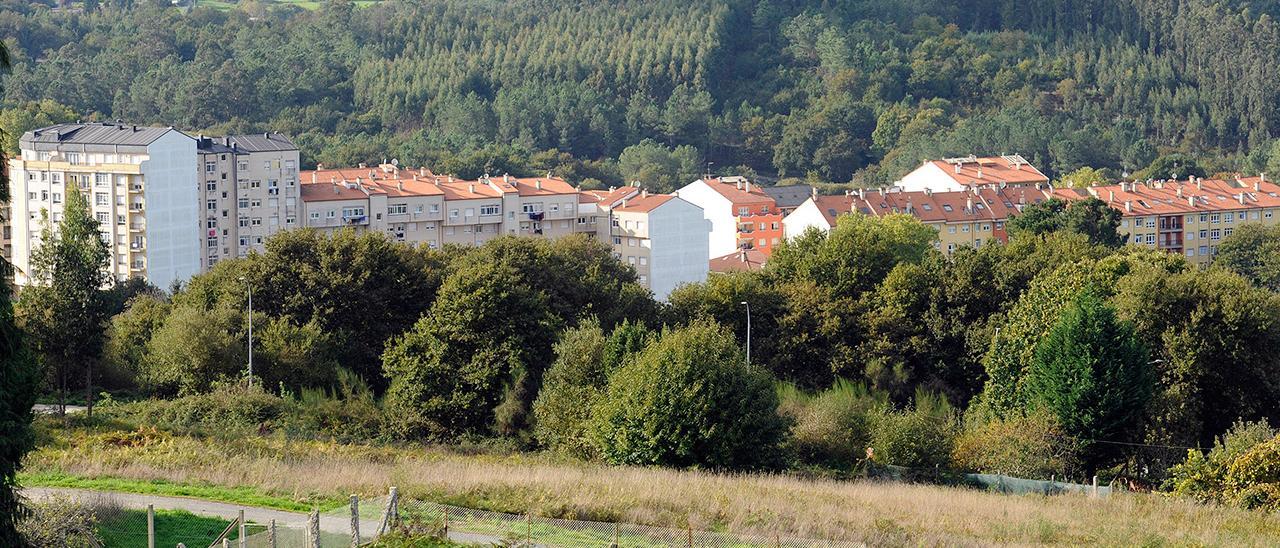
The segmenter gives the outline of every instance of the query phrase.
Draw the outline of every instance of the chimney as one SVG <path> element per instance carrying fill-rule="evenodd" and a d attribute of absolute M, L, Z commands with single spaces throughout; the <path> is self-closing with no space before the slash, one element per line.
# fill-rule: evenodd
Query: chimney
<path fill-rule="evenodd" d="M 541 181 L 540 179 L 535 179 L 535 188 L 539 190 L 542 188 Z"/>
<path fill-rule="evenodd" d="M 858 195 L 859 199 L 865 199 L 865 189 L 863 188 L 859 188 L 858 191 Z"/>
<path fill-rule="evenodd" d="M 957 175 L 958 174 L 960 173 L 962 168 L 962 163 L 958 162 L 954 164 L 954 171 Z"/>
<path fill-rule="evenodd" d="M 983 178 L 983 171 L 981 166 L 980 164 L 977 168 L 977 172 L 976 176 L 979 180 Z"/>
<path fill-rule="evenodd" d="M 735 184 L 737 190 L 742 190 L 742 182 L 740 181 L 736 181 Z"/>
<path fill-rule="evenodd" d="M 454 181 L 452 174 L 447 177 L 447 182 L 449 183 L 453 183 Z"/>
<path fill-rule="evenodd" d="M 973 211 L 974 205 L 972 197 L 968 197 L 966 200 L 966 207 L 965 211 L 966 213 L 970 213 Z"/>
<path fill-rule="evenodd" d="M 510 179 L 508 174 L 504 172 L 503 177 L 503 182 L 508 184 Z"/>
<path fill-rule="evenodd" d="M 475 184 L 473 183 L 471 184 L 469 184 L 469 192 L 471 193 L 475 193 Z"/>
<path fill-rule="evenodd" d="M 1266 181 L 1266 174 L 1265 172 L 1261 172 L 1260 175 L 1260 180 L 1264 182 Z"/>
<path fill-rule="evenodd" d="M 1125 201 L 1124 203 L 1125 211 L 1128 212 L 1132 212 L 1132 202 L 1130 201 Z"/>
<path fill-rule="evenodd" d="M 360 169 L 364 169 L 368 166 L 364 163 L 358 163 L 358 168 Z"/>
<path fill-rule="evenodd" d="M 311 181 L 313 184 L 317 182 L 317 172 L 313 171 L 311 175 Z"/>
<path fill-rule="evenodd" d="M 1194 178 L 1197 189 L 1198 190 L 1203 190 L 1202 179 L 1198 178 Z"/>
<path fill-rule="evenodd" d="M 1195 206 L 1195 196 L 1191 196 L 1187 198 L 1189 206 L 1194 208 Z"/>
<path fill-rule="evenodd" d="M 1176 194 L 1179 198 L 1183 197 L 1183 185 L 1178 185 L 1177 188 Z"/>
<path fill-rule="evenodd" d="M 270 134 L 268 133 L 264 133 L 263 135 L 264 139 L 270 140 Z"/>
<path fill-rule="evenodd" d="M 1108 202 L 1114 202 L 1115 200 L 1114 191 L 1112 190 L 1107 192 L 1109 192 Z"/>
<path fill-rule="evenodd" d="M 925 195 L 927 196 L 931 196 L 932 192 L 931 188 L 926 187 L 924 190 Z"/>
<path fill-rule="evenodd" d="M 751 189 L 750 182 L 748 181 L 744 181 L 744 187 L 746 192 L 750 193 Z"/>
<path fill-rule="evenodd" d="M 811 187 L 811 198 L 815 199 L 815 201 L 818 194 L 818 191 L 816 187 Z"/>
<path fill-rule="evenodd" d="M 1260 192 L 1261 190 L 1261 182 L 1259 181 L 1255 181 L 1253 186 L 1255 192 Z"/>
<path fill-rule="evenodd" d="M 748 262 L 748 255 L 746 249 L 742 249 L 740 253 L 741 262 L 746 263 Z"/>
<path fill-rule="evenodd" d="M 646 198 L 648 197 L 648 193 L 647 189 L 642 189 L 641 192 L 641 199 Z"/>
<path fill-rule="evenodd" d="M 403 181 L 399 181 L 398 179 L 397 184 L 397 188 L 399 191 L 403 191 L 404 189 Z"/>
<path fill-rule="evenodd" d="M 1242 205 L 1246 204 L 1246 195 L 1243 191 L 1238 196 L 1239 203 Z"/>
<path fill-rule="evenodd" d="M 335 183 L 333 185 L 333 191 L 335 195 L 340 194 L 340 190 L 339 186 Z"/>
<path fill-rule="evenodd" d="M 419 176 L 421 176 L 425 177 L 425 171 L 426 173 L 425 167 L 420 167 L 419 172 Z"/>

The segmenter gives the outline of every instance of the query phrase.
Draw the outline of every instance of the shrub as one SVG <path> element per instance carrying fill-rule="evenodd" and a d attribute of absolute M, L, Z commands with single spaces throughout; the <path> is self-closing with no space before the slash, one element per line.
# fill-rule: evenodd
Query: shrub
<path fill-rule="evenodd" d="M 1217 440 L 1213 448 L 1206 453 L 1189 449 L 1186 461 L 1170 468 L 1170 477 L 1165 486 L 1175 495 L 1203 502 L 1233 503 L 1231 491 L 1248 487 L 1241 483 L 1247 477 L 1256 477 L 1256 471 L 1246 469 L 1243 464 L 1238 468 L 1234 487 L 1228 484 L 1228 473 L 1238 459 L 1277 436 L 1277 431 L 1269 426 L 1265 421 L 1248 423 L 1244 422 L 1237 423 L 1223 436 Z"/>
<path fill-rule="evenodd" d="M 548 371 L 534 405 L 535 425 L 535 437 L 544 447 L 582 458 L 589 458 L 593 452 L 587 435 L 591 408 L 602 392 L 607 380 L 603 356 L 606 339 L 597 320 L 591 319 L 580 326 L 566 331 L 555 345 L 556 360 Z"/>
<path fill-rule="evenodd" d="M 337 385 L 334 390 L 316 389 L 303 389 L 299 398 L 285 409 L 291 413 L 282 418 L 289 433 L 295 437 L 328 438 L 344 442 L 368 441 L 380 437 L 383 416 L 370 387 L 362 378 L 350 370 L 337 369 Z"/>
<path fill-rule="evenodd" d="M 1256 445 L 1235 459 L 1227 468 L 1225 480 L 1228 500 L 1243 508 L 1273 510 L 1280 509 L 1280 436 Z"/>
<path fill-rule="evenodd" d="M 102 542 L 96 533 L 97 518 L 93 509 L 83 504 L 61 497 L 55 497 L 29 505 L 30 513 L 18 523 L 19 534 L 32 546 L 38 548 L 89 548 L 101 546 Z"/>
<path fill-rule="evenodd" d="M 937 468 L 948 466 L 956 433 L 956 414 L 945 399 L 919 391 L 915 398 L 915 408 L 910 410 L 886 409 L 872 420 L 871 444 L 874 462 L 912 468 Z"/>
<path fill-rule="evenodd" d="M 1056 475 L 1060 477 L 1072 474 L 1077 466 L 1077 442 L 1064 432 L 1056 418 L 1047 413 L 1037 413 L 1026 416 L 1017 416 L 973 424 L 959 435 L 952 451 L 952 467 L 958 470 L 999 473 L 1028 478 L 1046 478 Z"/>
<path fill-rule="evenodd" d="M 290 402 L 266 392 L 258 384 L 251 387 L 238 384 L 215 384 L 212 390 L 203 394 L 195 394 L 171 400 L 151 400 L 115 405 L 101 410 L 104 416 L 115 416 L 128 417 L 139 423 L 171 431 L 234 435 L 265 426 L 269 427 L 289 410 Z"/>
<path fill-rule="evenodd" d="M 789 385 L 780 390 L 780 414 L 790 419 L 793 423 L 786 446 L 788 453 L 800 463 L 846 470 L 863 457 L 865 449 L 870 443 L 872 417 L 881 412 L 885 404 L 885 396 L 869 393 L 865 386 L 840 379 L 834 386 L 813 396 L 809 396 Z"/>
<path fill-rule="evenodd" d="M 785 420 L 777 414 L 778 401 L 771 377 L 764 371 L 745 363 L 743 354 L 732 334 L 712 321 L 699 321 L 686 328 L 666 331 L 652 344 L 610 377 L 607 393 L 592 412 L 592 441 L 607 461 L 619 464 L 655 464 L 677 466 L 702 466 L 727 469 L 743 469 L 776 466 L 780 460 L 779 444 L 786 430 Z"/>

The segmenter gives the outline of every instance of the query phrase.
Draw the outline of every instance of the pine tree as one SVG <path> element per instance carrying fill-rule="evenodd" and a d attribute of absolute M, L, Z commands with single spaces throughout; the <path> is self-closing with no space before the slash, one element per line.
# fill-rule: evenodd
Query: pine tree
<path fill-rule="evenodd" d="M 1132 325 L 1117 318 L 1115 313 L 1093 290 L 1085 289 L 1063 312 L 1058 321 L 1036 348 L 1035 360 L 1030 369 L 1027 390 L 1031 405 L 1044 408 L 1056 416 L 1069 434 L 1081 440 L 1088 448 L 1082 453 L 1093 457 L 1086 464 L 1094 468 L 1104 466 L 1121 453 L 1116 444 L 1101 444 L 1094 441 L 1124 442 L 1135 441 L 1140 434 L 1143 411 L 1152 394 L 1154 381 L 1147 351 L 1137 338 Z"/>

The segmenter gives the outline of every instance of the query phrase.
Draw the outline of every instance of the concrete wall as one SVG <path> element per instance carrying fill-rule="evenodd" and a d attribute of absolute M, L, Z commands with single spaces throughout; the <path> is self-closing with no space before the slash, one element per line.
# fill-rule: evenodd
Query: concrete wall
<path fill-rule="evenodd" d="M 196 140 L 176 130 L 171 130 L 148 146 L 149 158 L 141 164 L 144 183 L 146 226 L 146 271 L 148 280 L 160 287 L 168 287 L 174 280 L 185 281 L 200 271 L 201 262 L 203 215 L 198 178 L 197 158 Z"/>
<path fill-rule="evenodd" d="M 922 191 L 927 189 L 938 192 L 966 190 L 964 186 L 957 182 L 939 166 L 929 162 L 914 170 L 903 177 L 896 185 L 907 191 Z"/>
<path fill-rule="evenodd" d="M 649 238 L 651 243 L 650 258 L 650 287 L 657 299 L 666 300 L 672 290 L 683 284 L 705 281 L 709 267 L 708 259 L 711 255 L 708 238 L 702 236 L 711 231 L 711 222 L 706 219 L 701 208 L 683 199 L 675 198 L 650 211 L 648 226 Z"/>
<path fill-rule="evenodd" d="M 815 228 L 825 233 L 831 228 L 815 201 L 811 198 L 799 206 L 790 214 L 783 219 L 784 234 L 787 239 L 797 238 L 810 228 Z"/>

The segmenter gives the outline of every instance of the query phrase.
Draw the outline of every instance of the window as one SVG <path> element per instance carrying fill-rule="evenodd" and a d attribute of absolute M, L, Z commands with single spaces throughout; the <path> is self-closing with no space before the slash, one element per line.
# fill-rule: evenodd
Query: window
<path fill-rule="evenodd" d="M 982 243 L 982 240 L 980 239 L 975 239 L 974 243 L 974 247 L 976 248 L 980 248 Z"/>
<path fill-rule="evenodd" d="M 429 211 L 432 213 L 438 213 L 440 210 L 440 205 L 438 204 L 431 204 L 430 207 Z M 419 206 L 418 209 L 419 213 L 421 210 L 421 206 Z"/>
<path fill-rule="evenodd" d="M 947 252 L 950 253 L 954 252 L 955 248 L 955 244 L 954 243 L 951 243 L 947 244 Z"/>
<path fill-rule="evenodd" d="M 948 226 L 947 229 L 949 234 L 956 234 L 956 227 L 954 226 Z"/>
<path fill-rule="evenodd" d="M 357 217 L 362 217 L 365 215 L 365 211 L 363 207 L 345 207 L 342 211 L 343 218 L 346 219 Z M 259 223 L 260 223 L 260 219 L 257 219 Z"/>
<path fill-rule="evenodd" d="M 316 220 L 320 219 L 320 213 L 318 212 L 310 212 L 308 217 L 312 220 Z"/>
<path fill-rule="evenodd" d="M 286 225 L 292 225 L 296 224 L 296 217 L 291 215 L 286 217 Z"/>
<path fill-rule="evenodd" d="M 985 224 L 985 223 L 981 225 L 981 230 L 985 232 L 991 230 L 991 225 L 989 224 Z"/>
<path fill-rule="evenodd" d="M 1189 257 L 1194 257 L 1195 255 L 1195 249 L 1193 248 L 1188 248 L 1185 252 L 1186 256 Z"/>
<path fill-rule="evenodd" d="M 252 199 L 250 202 L 250 206 L 253 207 L 260 207 L 261 205 L 261 200 L 259 199 Z"/>
<path fill-rule="evenodd" d="M 747 207 L 739 207 L 738 214 L 740 216 L 748 216 L 749 214 L 749 208 Z"/>
<path fill-rule="evenodd" d="M 1223 222 L 1229 224 L 1233 223 L 1234 217 L 1233 213 L 1228 213 L 1224 215 L 1224 217 Z"/>
<path fill-rule="evenodd" d="M 1200 230 L 1199 233 L 1199 239 L 1207 239 L 1208 237 L 1208 230 Z"/>
<path fill-rule="evenodd" d="M 335 218 L 336 216 L 336 211 L 334 210 L 328 210 L 326 213 L 326 217 L 329 218 Z"/>
<path fill-rule="evenodd" d="M 496 216 L 500 215 L 500 207 L 497 205 L 486 205 L 479 208 L 480 216 Z"/>
<path fill-rule="evenodd" d="M 1216 213 L 1210 215 L 1210 222 L 1214 224 L 1219 223 L 1220 219 L 1220 215 Z"/>
<path fill-rule="evenodd" d="M 1237 217 L 1240 220 L 1245 220 L 1246 218 L 1246 212 L 1238 212 Z"/>
<path fill-rule="evenodd" d="M 215 200 L 207 200 L 207 205 L 206 203 L 207 210 L 211 211 L 215 211 L 217 208 L 217 201 Z"/>
<path fill-rule="evenodd" d="M 1120 227 L 1123 228 L 1128 228 L 1129 224 L 1129 222 L 1126 218 L 1121 221 Z"/>
<path fill-rule="evenodd" d="M 402 204 L 392 204 L 388 205 L 388 215 L 404 215 L 408 213 L 408 209 L 407 204 L 400 203 Z"/>
<path fill-rule="evenodd" d="M 1223 232 L 1224 237 L 1229 236 L 1233 233 L 1233 228 L 1225 228 Z"/>
<path fill-rule="evenodd" d="M 238 164 L 238 169 L 242 171 L 247 171 L 249 168 L 249 163 L 246 161 L 239 161 Z"/>
<path fill-rule="evenodd" d="M 122 214 L 118 214 L 116 220 L 116 224 L 120 226 L 122 226 L 126 225 L 126 215 Z"/>
<path fill-rule="evenodd" d="M 474 208 L 466 208 L 464 211 L 464 217 L 471 217 L 475 216 L 475 213 Z"/>
<path fill-rule="evenodd" d="M 110 174 L 97 173 L 94 178 L 95 180 L 95 186 L 102 187 L 109 186 L 111 181 L 110 180 Z"/>
<path fill-rule="evenodd" d="M 627 243 L 628 247 L 635 247 L 636 245 L 636 239 L 632 238 L 627 238 Z"/>
<path fill-rule="evenodd" d="M 52 195 L 52 203 L 57 204 L 62 202 L 62 193 L 57 192 L 53 192 Z"/>
<path fill-rule="evenodd" d="M 99 224 L 108 224 L 110 221 L 110 214 L 105 212 L 95 212 L 95 217 Z"/>
<path fill-rule="evenodd" d="M 648 262 L 648 258 L 643 256 L 639 258 L 639 264 L 642 266 L 647 266 Z"/>
<path fill-rule="evenodd" d="M 451 209 L 449 212 L 449 218 L 452 219 L 456 219 L 459 215 L 459 210 L 455 209 Z"/>
<path fill-rule="evenodd" d="M 763 231 L 766 230 L 767 230 L 767 223 L 761 222 L 759 225 L 759 230 Z"/>
<path fill-rule="evenodd" d="M 961 225 L 961 232 L 964 233 L 969 233 L 970 231 L 970 225 L 968 224 L 963 224 L 965 225 Z"/>
<path fill-rule="evenodd" d="M 1189 241 L 1191 241 L 1195 239 L 1196 233 L 1194 232 L 1187 232 L 1185 235 L 1185 239 Z"/>
<path fill-rule="evenodd" d="M 206 244 L 208 248 L 216 248 L 218 245 L 218 240 L 216 237 L 212 237 L 206 239 Z"/>
<path fill-rule="evenodd" d="M 1214 241 L 1221 239 L 1221 231 L 1218 229 L 1214 229 L 1210 231 L 1210 239 Z"/>
<path fill-rule="evenodd" d="M 765 239 L 759 239 L 757 244 L 761 247 L 766 247 L 767 245 L 767 240 Z"/>
<path fill-rule="evenodd" d="M 1200 214 L 1199 217 L 1199 222 L 1203 223 L 1207 222 L 1208 218 L 1208 214 Z"/>
<path fill-rule="evenodd" d="M 250 222 L 249 218 L 245 217 L 240 217 L 238 221 L 238 227 L 245 228 L 249 227 Z M 318 213 L 312 213 L 317 219 L 318 217 Z"/>
<path fill-rule="evenodd" d="M 108 194 L 100 192 L 95 194 L 95 205 L 102 206 L 106 206 L 110 205 L 110 198 Z"/>
<path fill-rule="evenodd" d="M 1198 252 L 1200 256 L 1204 256 L 1208 255 L 1208 246 L 1199 246 Z"/>
<path fill-rule="evenodd" d="M 215 173 L 217 170 L 217 166 L 216 162 L 206 162 L 205 167 L 206 173 Z"/>
<path fill-rule="evenodd" d="M 208 219 L 206 223 L 206 227 L 209 229 L 216 229 L 217 225 L 217 221 L 214 219 Z"/>
<path fill-rule="evenodd" d="M 1267 219 L 1271 219 L 1273 216 L 1273 212 L 1269 210 L 1264 212 L 1263 216 Z"/>
<path fill-rule="evenodd" d="M 522 212 L 527 214 L 532 213 L 538 213 L 543 211 L 543 203 L 531 203 L 527 204 L 522 204 Z"/>
<path fill-rule="evenodd" d="M 206 190 L 212 192 L 216 191 L 217 189 L 217 183 L 215 182 L 207 182 L 206 185 Z"/>
<path fill-rule="evenodd" d="M 245 247 L 249 245 L 249 238 L 247 237 L 240 237 L 239 240 L 239 244 L 241 247 Z"/>
<path fill-rule="evenodd" d="M 629 265 L 634 266 L 637 264 L 637 257 L 633 256 L 627 256 L 627 261 Z"/>
<path fill-rule="evenodd" d="M 622 238 L 618 236 L 614 236 L 613 239 L 613 243 L 620 246 L 622 243 Z"/>
<path fill-rule="evenodd" d="M 261 186 L 261 181 L 257 180 L 251 180 L 250 183 L 250 188 L 255 189 L 260 188 Z"/>
<path fill-rule="evenodd" d="M 1156 226 L 1156 217 L 1150 217 L 1146 219 L 1146 227 L 1149 228 L 1155 228 Z"/>
<path fill-rule="evenodd" d="M 237 203 L 239 208 L 248 208 L 249 206 L 249 202 L 248 198 L 240 198 Z"/>
<path fill-rule="evenodd" d="M 646 275 L 639 275 L 638 279 L 639 283 L 647 285 L 648 281 Z"/>

